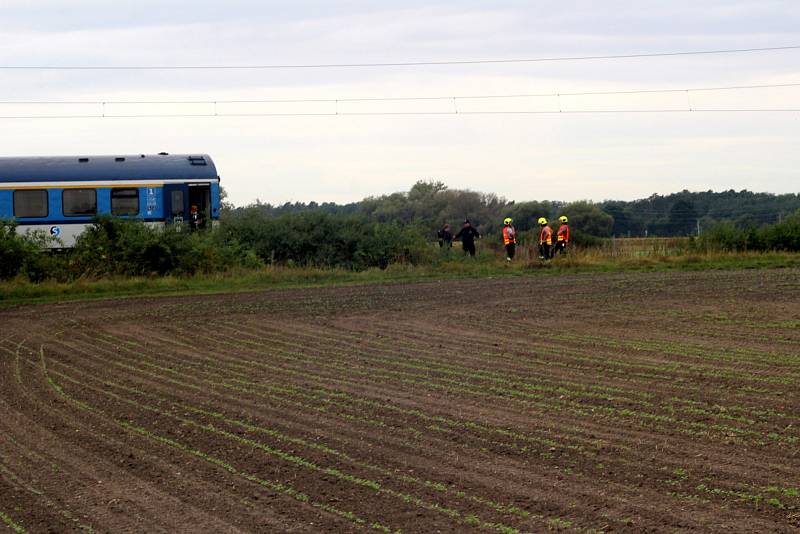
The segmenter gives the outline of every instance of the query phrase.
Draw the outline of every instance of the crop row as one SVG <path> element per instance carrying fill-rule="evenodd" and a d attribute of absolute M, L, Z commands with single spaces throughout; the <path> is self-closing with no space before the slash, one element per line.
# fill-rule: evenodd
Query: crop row
<path fill-rule="evenodd" d="M 14 532 L 18 534 L 26 534 L 27 532 L 22 526 L 17 523 L 8 515 L 4 512 L 0 510 L 0 520 L 9 528 Z"/>
<path fill-rule="evenodd" d="M 592 346 L 592 353 L 571 348 L 568 341 L 555 344 L 546 336 L 542 339 L 532 338 L 523 339 L 511 338 L 503 339 L 502 348 L 488 351 L 475 348 L 490 345 L 490 336 L 469 331 L 460 335 L 458 339 L 447 340 L 446 356 L 458 359 L 468 358 L 480 365 L 501 365 L 505 368 L 522 368 L 523 372 L 535 374 L 545 368 L 551 375 L 557 368 L 569 373 L 578 373 L 592 378 L 591 383 L 602 384 L 613 378 L 636 387 L 626 387 L 621 391 L 658 391 L 668 384 L 670 391 L 680 390 L 695 397 L 699 392 L 695 385 L 699 378 L 708 385 L 708 380 L 717 378 L 713 366 L 687 369 L 678 363 L 654 363 L 650 361 L 639 362 L 628 354 L 622 357 L 609 349 L 605 353 Z M 416 349 L 418 345 L 431 344 L 438 334 L 434 331 L 425 332 L 423 327 L 415 327 L 416 333 L 390 334 L 390 337 L 384 336 L 386 343 L 393 347 L 411 345 Z M 736 394 L 752 402 L 755 388 L 749 385 L 740 385 Z M 775 388 L 773 384 L 770 389 L 757 390 L 766 396 L 775 397 Z M 729 395 L 730 383 L 721 383 L 725 390 L 720 392 Z M 739 378 L 745 381 L 750 377 L 744 370 Z M 487 326 L 475 324 L 475 328 L 486 330 Z M 381 324 L 370 326 L 380 332 Z M 326 331 L 325 335 L 335 335 L 334 331 Z M 373 334 L 372 329 L 363 332 Z"/>
<path fill-rule="evenodd" d="M 212 376 L 218 381 L 205 383 L 220 387 L 233 387 L 232 383 L 240 384 L 248 387 L 252 386 L 270 392 L 270 400 L 278 400 L 275 394 L 282 394 L 302 397 L 307 400 L 340 405 L 343 400 L 350 400 L 354 403 L 371 408 L 383 408 L 408 415 L 418 415 L 431 423 L 443 423 L 468 429 L 482 429 L 481 425 L 469 422 L 455 422 L 419 411 L 398 409 L 397 405 L 372 401 L 350 396 L 343 392 L 330 390 L 324 388 L 316 389 L 294 386 L 290 380 L 279 381 L 283 385 L 275 385 L 253 382 L 251 378 L 254 370 L 268 370 L 274 378 L 275 373 L 288 374 L 292 377 L 300 377 L 304 373 L 295 369 L 270 365 L 260 361 L 252 361 L 245 359 L 228 358 L 223 355 L 213 358 L 208 358 L 198 355 L 195 360 L 205 362 L 209 365 L 214 365 L 214 371 L 203 371 L 206 364 L 195 366 L 183 360 L 180 364 L 185 367 L 192 367 L 195 374 L 190 376 Z M 496 436 L 512 437 L 549 447 L 558 444 L 554 439 L 523 435 L 507 429 L 499 428 L 485 429 Z M 124 347 L 120 349 L 137 357 L 139 362 L 145 362 L 148 366 L 155 365 L 165 372 L 171 374 L 177 373 L 176 368 L 149 363 L 147 355 L 143 352 Z M 380 426 L 385 426 L 384 422 L 372 418 L 366 422 Z M 219 382 L 220 377 L 230 382 Z M 225 378 L 220 375 L 221 371 L 225 372 Z M 288 357 L 288 361 L 293 362 L 294 358 Z M 585 444 L 591 444 L 591 440 L 586 440 Z M 567 445 L 566 448 L 580 448 Z M 196 388 L 201 386 L 187 386 Z M 220 366 L 223 361 L 226 365 Z M 516 448 L 513 444 L 509 447 Z"/>
<path fill-rule="evenodd" d="M 694 412 L 697 413 L 705 413 L 707 412 L 699 411 Z"/>
<path fill-rule="evenodd" d="M 645 339 L 627 339 L 617 336 L 613 337 L 596 335 L 570 333 L 570 335 L 555 334 L 553 339 L 594 346 L 598 345 L 609 348 L 630 350 L 640 352 L 645 351 L 653 353 L 671 356 L 689 357 L 712 362 L 714 368 L 719 367 L 723 362 L 735 364 L 740 367 L 744 363 L 748 364 L 751 369 L 758 369 L 782 375 L 786 373 L 793 376 L 797 370 L 800 359 L 796 354 L 781 353 L 739 346 L 723 350 L 690 343 L 673 341 Z"/>
<path fill-rule="evenodd" d="M 481 503 L 491 507 L 499 511 L 510 512 L 526 516 L 530 515 L 519 509 L 506 505 L 501 505 L 481 497 L 470 495 L 439 483 L 424 481 L 426 487 L 431 487 L 440 491 L 448 491 L 458 497 L 467 498 L 471 501 L 477 503 Z M 405 481 L 413 481 L 418 483 L 422 483 L 419 479 L 403 477 Z M 107 385 L 113 385 L 107 380 L 101 380 L 102 384 Z M 266 432 L 274 437 L 278 435 L 273 431 Z M 128 389 L 134 393 L 142 393 L 130 388 Z M 382 469 L 384 474 L 389 474 L 388 470 Z M 198 412 L 203 412 L 206 410 L 194 410 Z M 330 447 L 325 447 L 326 450 L 330 451 Z M 251 430 L 257 428 L 251 425 Z M 244 422 L 237 422 L 241 425 Z M 185 404 L 183 408 L 188 408 Z M 296 444 L 298 440 L 293 440 Z"/>
<path fill-rule="evenodd" d="M 300 468 L 330 476 L 340 481 L 373 490 L 377 495 L 387 495 L 416 505 L 425 509 L 442 513 L 462 523 L 468 516 L 470 524 L 505 533 L 515 533 L 519 531 L 512 527 L 498 523 L 492 523 L 480 520 L 477 516 L 463 513 L 438 503 L 431 503 L 409 494 L 386 487 L 376 481 L 363 478 L 344 472 L 339 468 L 319 465 L 303 457 L 220 428 L 212 424 L 204 424 L 157 407 L 128 399 L 103 389 L 94 387 L 59 372 L 58 376 L 99 395 L 105 395 L 114 399 L 134 406 L 140 410 L 172 419 L 184 425 L 188 425 L 205 432 L 217 435 L 258 450 L 271 457 Z M 124 421 L 117 421 L 126 428 L 155 439 L 163 443 L 180 449 L 225 468 L 233 474 L 243 474 L 223 460 L 213 457 L 168 438 L 158 436 L 152 432 Z M 287 494 L 304 502 L 308 502 L 310 497 L 299 493 L 282 483 L 265 481 L 259 478 L 258 483 L 267 486 L 276 491 Z M 66 394 L 61 386 L 48 377 L 54 389 L 80 407 L 102 414 L 102 410 Z M 244 478 L 255 482 L 254 475 L 244 474 Z M 353 516 L 351 512 L 341 512 L 347 516 Z M 48 370 L 43 365 L 43 371 L 49 375 Z M 361 519 L 356 523 L 364 523 Z"/>
<path fill-rule="evenodd" d="M 15 434 L 15 423 L 10 414 L 15 413 L 15 409 L 9 404 L 5 398 L 0 397 L 0 409 L 9 415 L 2 421 L 8 425 L 2 432 L 3 441 L 13 449 L 6 458 L 14 460 L 15 467 L 8 464 L 0 463 L 0 477 L 5 480 L 20 491 L 26 494 L 37 503 L 37 508 L 54 512 L 72 528 L 92 533 L 94 528 L 90 525 L 85 524 L 71 511 L 61 503 L 55 501 L 42 489 L 25 480 L 19 473 L 23 473 L 26 478 L 36 475 L 36 467 L 47 466 L 48 470 L 57 469 L 56 465 L 49 459 L 42 456 L 30 445 L 19 442 Z M 31 397 L 23 385 L 20 362 L 21 354 L 24 344 L 24 340 L 15 344 L 14 348 L 8 348 L 0 344 L 0 350 L 13 359 L 14 388 L 10 383 L 5 394 L 11 394 L 11 398 L 17 397 L 18 401 L 25 397 L 26 404 L 35 403 L 36 399 Z"/>
<path fill-rule="evenodd" d="M 728 378 L 743 382 L 751 381 L 757 383 L 780 385 L 796 385 L 797 381 L 794 377 L 782 377 L 783 373 L 774 375 L 754 375 L 750 369 L 743 369 L 740 364 L 727 369 L 720 363 L 712 362 L 701 364 L 675 361 L 674 358 L 664 358 L 663 354 L 659 355 L 658 344 L 652 345 L 652 353 L 659 360 L 667 360 L 650 363 L 654 358 L 638 361 L 628 355 L 624 358 L 612 353 L 599 353 L 596 346 L 591 346 L 595 354 L 588 354 L 563 345 L 571 342 L 572 335 L 549 334 L 545 337 L 558 339 L 564 337 L 562 343 L 557 349 L 557 356 L 570 357 L 580 361 L 624 369 L 636 376 L 648 377 L 647 373 L 665 373 L 650 378 L 669 378 L 673 380 L 684 377 L 688 379 L 707 378 Z M 526 354 L 536 347 L 536 340 L 518 337 L 503 339 L 505 345 L 513 347 Z M 462 341 L 478 344 L 487 340 L 484 335 L 466 332 L 462 337 Z M 487 329 L 487 324 L 476 323 L 472 324 L 468 323 L 464 325 L 466 328 Z M 606 336 L 600 338 L 606 340 L 611 344 L 606 348 L 613 349 L 617 339 Z M 523 331 L 532 329 L 531 325 L 522 322 L 515 326 Z M 603 345 L 596 341 L 596 345 Z M 630 349 L 636 353 L 635 348 Z"/>
<path fill-rule="evenodd" d="M 33 486 L 24 480 L 4 465 L 0 463 L 0 475 L 18 489 L 26 492 L 30 494 L 37 500 L 42 502 L 45 509 L 54 510 L 76 529 L 90 533 L 95 532 L 91 525 L 83 524 L 80 519 L 75 516 L 75 514 L 64 508 L 46 495 L 44 491 Z M 14 439 L 7 435 L 3 439 Z"/>
<path fill-rule="evenodd" d="M 530 387 L 527 381 L 536 380 L 536 389 L 544 392 L 573 397 L 601 399 L 611 402 L 625 402 L 642 406 L 654 406 L 647 399 L 653 399 L 653 393 L 627 388 L 612 388 L 594 385 L 588 386 L 560 379 L 554 386 L 542 386 L 542 380 L 547 381 L 552 374 L 547 371 L 551 368 L 552 360 L 526 370 L 526 374 L 521 376 L 482 369 L 477 370 L 460 366 L 451 365 L 452 360 L 441 360 L 435 357 L 419 359 L 408 356 L 409 350 L 418 353 L 424 351 L 416 345 L 402 353 L 388 347 L 377 347 L 381 354 L 397 356 L 393 359 L 389 358 L 390 363 L 403 364 L 398 362 L 411 362 L 418 365 L 404 365 L 430 372 L 439 372 L 459 376 L 471 376 L 507 383 L 520 384 Z M 352 342 L 344 347 L 354 355 L 371 359 L 377 357 L 365 351 L 365 347 L 371 347 L 371 341 L 358 337 L 356 342 Z M 306 347 L 318 346 L 325 354 L 332 338 L 338 340 L 337 333 L 326 333 L 324 340 L 319 338 L 302 337 L 302 345 Z M 754 420 L 744 416 L 735 416 L 706 409 L 701 415 L 754 424 Z M 786 419 L 800 421 L 800 417 L 783 414 L 775 411 L 751 410 L 746 412 L 761 418 L 779 417 Z M 689 408 L 675 407 L 665 408 L 671 412 L 699 413 L 696 405 Z M 275 341 L 275 337 L 270 334 L 269 341 Z M 245 329 L 244 335 L 254 335 Z M 740 406 L 731 408 L 742 411 Z M 249 339 L 242 343 L 253 343 Z M 261 347 L 266 348 L 263 343 L 258 343 Z M 669 401 L 677 400 L 674 396 Z M 433 361 L 438 365 L 430 365 Z"/>
<path fill-rule="evenodd" d="M 57 389 L 58 391 L 59 387 L 60 386 L 58 386 L 54 384 L 53 383 L 53 387 Z M 44 367 L 44 363 L 43 361 L 43 365 Z"/>
<path fill-rule="evenodd" d="M 54 379 L 53 375 L 63 378 L 69 378 L 65 374 L 49 369 L 42 352 L 39 368 L 45 377 L 47 382 L 56 393 L 78 409 L 90 412 L 117 425 L 125 430 L 179 450 L 187 454 L 201 459 L 217 467 L 223 468 L 231 474 L 269 489 L 278 494 L 286 496 L 298 502 L 306 504 L 351 521 L 357 525 L 365 525 L 387 532 L 393 531 L 377 522 L 368 522 L 347 511 L 343 511 L 326 503 L 313 501 L 308 496 L 281 482 L 266 480 L 246 471 L 235 468 L 219 458 L 196 449 L 186 446 L 175 440 L 150 432 L 123 419 L 119 419 L 109 416 L 102 410 L 86 402 L 70 396 L 58 382 Z M 35 361 L 26 358 L 28 365 L 36 365 Z"/>
<path fill-rule="evenodd" d="M 452 366 L 429 369 L 423 365 L 390 358 L 382 358 L 382 363 L 390 367 L 370 367 L 360 370 L 347 367 L 348 350 L 327 351 L 316 357 L 301 349 L 305 347 L 304 343 L 272 339 L 268 342 L 256 342 L 216 335 L 213 339 L 224 346 L 245 350 L 241 346 L 256 346 L 255 353 L 261 348 L 273 359 L 277 354 L 276 343 L 290 347 L 292 361 L 314 361 L 315 368 L 321 366 L 338 371 L 347 371 L 352 375 L 371 376 L 404 383 L 425 383 L 427 387 L 480 396 L 495 396 L 537 400 L 537 406 L 550 405 L 559 409 L 561 404 L 570 406 L 580 412 L 587 408 L 587 402 L 577 402 L 556 397 L 549 393 L 556 393 L 562 396 L 607 400 L 617 400 L 604 395 L 576 392 L 566 388 L 550 389 L 531 384 L 521 384 L 507 381 L 499 377 L 490 377 L 500 386 L 487 386 L 463 381 L 471 379 L 486 382 L 485 373 L 474 374 L 469 368 Z M 762 437 L 767 433 L 725 425 L 691 421 L 645 411 L 595 404 L 588 407 L 609 413 L 667 422 L 703 431 L 716 430 L 725 433 Z M 463 377 L 463 380 L 433 377 L 431 371 L 436 371 L 452 376 Z M 417 373 L 392 370 L 391 366 L 412 369 Z M 709 413 L 703 415 L 727 419 L 725 414 Z M 329 363 L 332 355 L 338 356 L 339 365 Z M 791 443 L 798 438 L 790 437 L 785 438 Z M 785 439 L 778 434 L 778 440 Z"/>
<path fill-rule="evenodd" d="M 51 472 L 61 478 L 84 489 L 81 493 L 86 493 L 87 489 L 94 487 L 97 479 L 90 475 L 86 481 L 80 462 L 72 462 L 73 458 L 88 458 L 91 453 L 83 447 L 90 444 L 85 438 L 92 436 L 91 444 L 107 449 L 111 447 L 110 453 L 118 457 L 119 448 L 129 451 L 132 447 L 128 439 L 121 441 L 114 436 L 100 431 L 96 421 L 92 422 L 85 417 L 71 413 L 63 408 L 63 404 L 59 402 L 55 403 L 48 399 L 42 398 L 41 391 L 42 384 L 49 390 L 57 385 L 53 383 L 41 383 L 44 378 L 42 371 L 42 350 L 33 350 L 23 346 L 26 353 L 34 356 L 38 364 L 29 358 L 22 358 L 24 363 L 32 366 L 36 374 L 30 373 L 23 387 L 17 389 L 13 394 L 24 401 L 24 406 L 35 411 L 38 424 L 54 430 L 62 429 L 58 438 L 52 436 L 45 440 L 36 441 L 36 447 L 46 448 L 53 439 L 70 440 L 82 436 L 77 442 L 72 442 L 73 452 L 81 452 L 80 456 L 63 456 L 63 449 L 48 450 L 46 460 L 36 455 L 33 443 L 18 448 L 26 454 L 37 458 L 29 467 L 25 467 L 24 471 L 38 478 L 43 472 Z M 146 509 L 126 498 L 125 506 L 134 517 L 146 517 L 156 511 L 149 500 L 138 501 L 146 504 Z M 245 500 L 236 504 L 241 507 L 248 508 L 259 515 L 263 514 L 263 510 L 257 510 Z M 137 457 L 145 458 L 149 456 L 148 452 L 140 449 L 133 449 Z M 70 528 L 75 528 L 75 519 L 68 512 L 60 514 L 71 521 Z M 17 429 L 26 429 L 25 425 L 15 423 L 11 430 L 12 435 Z M 106 492 L 104 502 L 115 503 L 118 499 L 109 500 Z M 79 528 L 91 531 L 91 527 L 78 525 Z M 121 496 L 119 491 L 126 491 L 120 487 L 114 494 Z M 58 495 L 59 487 L 52 487 L 53 491 Z M 22 376 L 19 366 L 15 373 Z M 59 509 L 53 507 L 48 507 L 48 511 Z M 81 502 L 79 506 L 85 506 L 85 502 Z M 106 477 L 112 474 L 106 471 Z M 141 486 L 138 482 L 133 487 Z M 66 467 L 62 461 L 67 461 Z M 186 479 L 180 479 L 181 484 Z M 162 504 L 157 509 L 162 510 Z"/>

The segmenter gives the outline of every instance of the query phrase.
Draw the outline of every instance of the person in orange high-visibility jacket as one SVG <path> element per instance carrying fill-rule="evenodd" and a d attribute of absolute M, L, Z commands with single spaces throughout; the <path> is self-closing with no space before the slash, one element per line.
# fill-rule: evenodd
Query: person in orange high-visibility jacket
<path fill-rule="evenodd" d="M 544 260 L 552 258 L 552 245 L 553 241 L 552 239 L 553 235 L 552 230 L 548 225 L 547 218 L 541 217 L 538 222 L 541 228 L 539 239 L 539 257 Z"/>
<path fill-rule="evenodd" d="M 516 237 L 516 232 L 511 218 L 504 219 L 503 236 L 503 240 L 507 256 L 507 261 L 511 261 L 514 257 L 517 242 Z"/>
<path fill-rule="evenodd" d="M 568 223 L 568 219 L 566 216 L 562 216 L 558 219 L 561 223 L 557 233 L 557 239 L 555 248 L 555 252 L 562 254 L 566 253 L 570 237 L 570 232 Z"/>

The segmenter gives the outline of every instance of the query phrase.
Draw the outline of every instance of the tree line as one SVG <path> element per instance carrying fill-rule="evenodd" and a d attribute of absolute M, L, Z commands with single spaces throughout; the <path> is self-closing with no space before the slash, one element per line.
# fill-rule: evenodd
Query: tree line
<path fill-rule="evenodd" d="M 231 219 L 255 213 L 266 218 L 308 212 L 358 216 L 377 223 L 414 224 L 428 228 L 432 234 L 446 221 L 456 228 L 467 217 L 482 233 L 491 234 L 499 233 L 504 217 L 512 217 L 518 230 L 526 231 L 536 226 L 535 222 L 540 216 L 553 220 L 563 214 L 569 216 L 573 229 L 581 236 L 608 237 L 666 237 L 695 235 L 724 222 L 740 230 L 778 223 L 800 210 L 800 194 L 779 195 L 746 191 L 700 192 L 685 191 L 668 195 L 653 195 L 648 198 L 630 201 L 609 200 L 596 203 L 586 201 L 572 202 L 542 200 L 538 201 L 515 201 L 490 193 L 451 189 L 439 181 L 419 181 L 409 191 L 367 198 L 359 202 L 345 204 L 289 203 L 278 205 L 260 203 L 238 208 L 229 205 L 225 215 Z"/>
<path fill-rule="evenodd" d="M 671 195 L 653 195 L 645 199 L 630 201 L 607 201 L 600 204 L 601 208 L 613 217 L 612 236 L 658 236 L 662 237 L 696 235 L 723 223 L 738 229 L 756 228 L 780 222 L 800 210 L 800 194 L 781 194 L 757 193 L 745 190 L 739 191 L 730 190 L 721 192 L 690 192 L 685 190 Z"/>

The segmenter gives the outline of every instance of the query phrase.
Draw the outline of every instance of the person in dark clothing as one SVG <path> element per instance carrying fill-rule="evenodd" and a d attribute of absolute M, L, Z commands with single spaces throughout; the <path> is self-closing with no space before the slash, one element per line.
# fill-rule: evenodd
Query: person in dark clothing
<path fill-rule="evenodd" d="M 450 230 L 450 224 L 444 224 L 442 228 L 439 230 L 437 235 L 438 237 L 440 248 L 442 248 L 449 251 L 452 246 L 453 236 Z"/>
<path fill-rule="evenodd" d="M 473 227 L 468 219 L 465 220 L 462 228 L 455 236 L 454 240 L 458 240 L 461 239 L 463 248 L 465 255 L 468 254 L 472 257 L 476 256 L 475 240 L 481 237 L 480 233 Z"/>

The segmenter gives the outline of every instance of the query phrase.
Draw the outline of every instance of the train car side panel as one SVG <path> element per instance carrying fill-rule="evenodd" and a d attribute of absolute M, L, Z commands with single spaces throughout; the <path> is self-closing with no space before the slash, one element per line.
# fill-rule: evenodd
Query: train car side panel
<path fill-rule="evenodd" d="M 218 182 L 211 182 L 211 216 L 212 220 L 218 220 L 220 216 L 221 205 L 220 190 L 220 186 Z"/>
<path fill-rule="evenodd" d="M 12 191 L 8 190 L 0 190 L 0 219 L 4 219 L 9 220 L 13 218 Z"/>
<path fill-rule="evenodd" d="M 28 224 L 16 227 L 17 233 L 21 235 L 37 232 L 41 233 L 54 239 L 46 245 L 50 248 L 69 248 L 74 247 L 77 239 L 90 225 L 89 223 L 49 224 Z"/>

